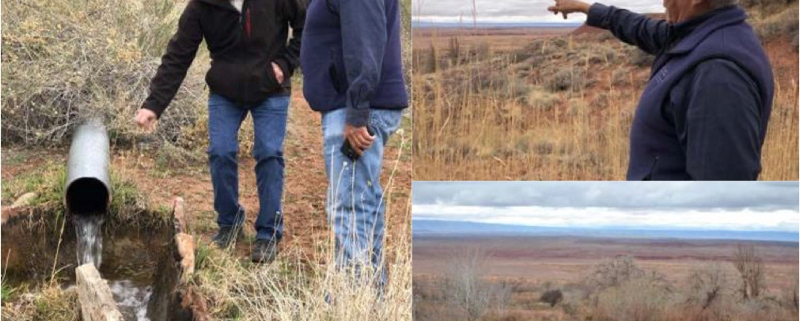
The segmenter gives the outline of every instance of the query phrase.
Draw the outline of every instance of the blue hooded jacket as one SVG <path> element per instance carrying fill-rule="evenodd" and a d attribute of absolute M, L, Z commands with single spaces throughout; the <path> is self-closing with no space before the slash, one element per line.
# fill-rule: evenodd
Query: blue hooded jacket
<path fill-rule="evenodd" d="M 651 70 L 651 76 L 637 106 L 630 135 L 630 156 L 627 180 L 756 180 L 761 170 L 761 150 L 766 134 L 773 98 L 773 78 L 771 65 L 753 30 L 745 21 L 747 16 L 743 9 L 736 6 L 725 7 L 675 25 L 617 8 L 594 3 L 589 10 L 587 24 L 609 30 L 619 39 L 657 56 Z"/>
<path fill-rule="evenodd" d="M 360 128 L 368 124 L 370 108 L 383 109 L 402 109 L 407 107 L 408 101 L 402 67 L 400 10 L 398 0 L 312 0 L 308 5 L 300 57 L 303 78 L 304 95 L 313 110 L 323 112 L 347 107 L 347 123 Z"/>

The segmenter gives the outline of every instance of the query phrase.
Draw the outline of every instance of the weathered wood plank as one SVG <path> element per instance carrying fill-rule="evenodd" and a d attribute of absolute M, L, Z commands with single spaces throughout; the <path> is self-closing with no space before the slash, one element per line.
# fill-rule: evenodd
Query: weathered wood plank
<path fill-rule="evenodd" d="M 123 321 L 122 316 L 116 305 L 109 287 L 105 280 L 102 279 L 99 273 L 93 264 L 85 264 L 76 268 L 77 290 L 83 318 L 84 321 Z"/>

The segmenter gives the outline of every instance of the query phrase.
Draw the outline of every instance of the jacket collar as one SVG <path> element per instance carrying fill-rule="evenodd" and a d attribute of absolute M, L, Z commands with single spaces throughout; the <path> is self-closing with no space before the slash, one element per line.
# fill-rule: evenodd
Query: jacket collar
<path fill-rule="evenodd" d="M 232 5 L 230 0 L 195 0 L 215 6 L 220 7 L 225 9 L 229 9 L 237 12 L 238 14 L 238 10 Z"/>
<path fill-rule="evenodd" d="M 723 27 L 744 22 L 748 16 L 744 10 L 737 6 L 727 6 L 677 24 L 671 26 L 671 37 L 675 45 L 666 52 L 669 54 L 680 54 L 688 52 L 693 49 L 713 32 Z"/>

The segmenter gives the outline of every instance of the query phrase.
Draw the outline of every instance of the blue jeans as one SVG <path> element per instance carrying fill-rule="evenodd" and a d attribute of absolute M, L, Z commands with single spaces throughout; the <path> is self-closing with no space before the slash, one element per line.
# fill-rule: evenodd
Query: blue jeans
<path fill-rule="evenodd" d="M 385 205 L 380 184 L 380 174 L 384 148 L 390 137 L 401 126 L 402 110 L 384 110 L 372 109 L 370 116 L 370 125 L 376 137 L 375 141 L 355 163 L 340 151 L 344 136 L 346 109 L 342 108 L 323 113 L 322 118 L 322 127 L 324 138 L 324 150 L 326 169 L 328 180 L 328 193 L 326 211 L 335 237 L 337 266 L 355 266 L 358 270 L 361 265 L 369 264 L 378 269 L 383 282 L 382 250 L 384 235 L 384 219 Z"/>
<path fill-rule="evenodd" d="M 284 170 L 283 145 L 286 129 L 289 96 L 270 97 L 258 104 L 250 106 L 241 106 L 219 95 L 213 94 L 208 98 L 209 116 L 208 122 L 209 140 L 208 154 L 214 195 L 214 208 L 218 215 L 217 222 L 219 226 L 241 226 L 244 221 L 244 208 L 239 204 L 238 177 L 238 131 L 249 110 L 254 123 L 254 139 L 253 156 L 256 161 L 255 169 L 260 207 L 255 224 L 258 239 L 279 241 L 282 235 L 283 225 L 281 206 Z"/>

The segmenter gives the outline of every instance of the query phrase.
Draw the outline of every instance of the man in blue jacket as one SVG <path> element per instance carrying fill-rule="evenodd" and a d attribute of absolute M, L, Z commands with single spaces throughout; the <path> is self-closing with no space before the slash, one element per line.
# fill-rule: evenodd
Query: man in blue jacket
<path fill-rule="evenodd" d="M 619 39 L 657 57 L 651 69 L 651 76 L 636 110 L 630 135 L 630 161 L 627 176 L 627 180 L 756 180 L 761 170 L 760 157 L 769 119 L 773 97 L 773 77 L 770 62 L 752 29 L 746 22 L 746 12 L 737 6 L 739 0 L 664 0 L 668 21 L 653 19 L 621 9 L 596 3 L 592 5 L 576 0 L 558 0 L 547 10 L 565 15 L 575 12 L 587 13 L 587 24 L 609 30 Z"/>
<path fill-rule="evenodd" d="M 313 0 L 308 5 L 300 58 L 303 71 L 304 94 L 312 109 L 321 113 L 326 170 L 328 178 L 328 198 L 326 208 L 336 241 L 336 258 L 338 266 L 354 266 L 357 270 L 370 264 L 379 270 L 379 281 L 383 281 L 382 252 L 385 203 L 379 180 L 384 147 L 390 137 L 400 126 L 403 109 L 407 107 L 408 101 L 403 75 L 401 53 L 399 0 Z M 346 141 L 350 148 L 342 148 Z"/>

